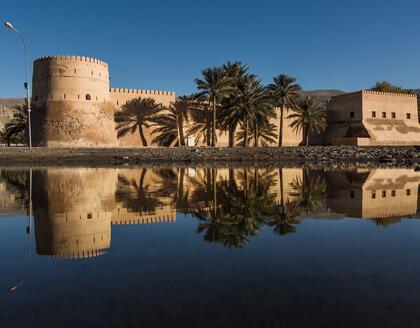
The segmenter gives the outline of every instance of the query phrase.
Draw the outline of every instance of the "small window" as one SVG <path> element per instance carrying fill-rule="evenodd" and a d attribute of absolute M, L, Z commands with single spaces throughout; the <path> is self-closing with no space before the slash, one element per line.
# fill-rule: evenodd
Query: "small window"
<path fill-rule="evenodd" d="M 38 96 L 36 96 L 34 97 L 35 101 L 38 101 Z"/>
<path fill-rule="evenodd" d="M 394 190 L 391 191 L 391 196 L 394 197 L 396 196 L 396 191 Z"/>
<path fill-rule="evenodd" d="M 80 95 L 78 93 L 78 99 L 80 99 Z"/>
<path fill-rule="evenodd" d="M 372 113 L 372 118 L 376 118 L 376 113 L 377 112 L 373 111 L 372 111 L 371 115 Z"/>
<path fill-rule="evenodd" d="M 92 77 L 94 74 L 94 72 L 92 70 L 91 73 Z"/>
<path fill-rule="evenodd" d="M 406 190 L 406 195 L 409 196 L 411 195 L 411 190 L 409 189 Z"/>
<path fill-rule="evenodd" d="M 396 113 L 394 112 L 391 113 L 391 118 L 394 119 L 396 119 Z"/>
<path fill-rule="evenodd" d="M 352 189 L 350 192 L 350 198 L 354 198 L 354 192 Z"/>
<path fill-rule="evenodd" d="M 375 199 L 376 197 L 376 191 L 372 191 L 371 196 L 372 199 Z"/>
<path fill-rule="evenodd" d="M 97 102 L 98 98 L 96 95 L 96 100 Z"/>
<path fill-rule="evenodd" d="M 92 217 L 92 213 L 87 213 L 87 219 L 92 219 L 93 215 Z"/>
<path fill-rule="evenodd" d="M 116 103 L 118 107 L 119 103 L 119 102 L 117 101 Z"/>
<path fill-rule="evenodd" d="M 66 99 L 66 94 L 65 95 L 64 93 L 63 98 Z"/>
<path fill-rule="evenodd" d="M 386 118 L 387 117 L 386 112 L 382 112 L 382 118 Z"/>
<path fill-rule="evenodd" d="M 386 196 L 386 191 L 382 191 L 382 198 L 385 198 Z"/>
<path fill-rule="evenodd" d="M 407 119 L 411 119 L 411 114 L 409 113 L 407 113 L 406 116 Z"/>
<path fill-rule="evenodd" d="M 76 68 L 75 70 L 74 68 L 74 74 L 78 73 L 77 72 Z"/>
<path fill-rule="evenodd" d="M 355 113 L 354 112 L 350 112 L 350 118 L 354 118 L 355 117 Z"/>
<path fill-rule="evenodd" d="M 91 100 L 91 98 L 90 94 L 86 94 L 85 98 L 87 99 L 85 100 Z"/>

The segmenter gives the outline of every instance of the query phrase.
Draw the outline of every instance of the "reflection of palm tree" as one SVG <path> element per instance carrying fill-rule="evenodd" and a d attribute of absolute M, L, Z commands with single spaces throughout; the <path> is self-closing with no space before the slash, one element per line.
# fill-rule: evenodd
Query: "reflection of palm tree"
<path fill-rule="evenodd" d="M 217 186 L 210 191 L 217 194 L 217 201 L 207 203 L 215 206 L 210 208 L 200 207 L 192 214 L 200 220 L 198 232 L 204 232 L 204 240 L 211 242 L 218 243 L 230 248 L 238 248 L 243 247 L 248 244 L 250 237 L 257 234 L 261 229 L 263 225 L 263 219 L 272 207 L 274 203 L 274 195 L 270 193 L 268 189 L 271 183 L 270 179 L 264 179 L 255 168 L 253 177 L 250 176 L 247 168 L 242 173 L 238 174 L 239 178 L 243 180 L 242 186 L 239 187 L 234 177 L 233 181 L 220 181 L 215 184 L 207 184 Z M 231 172 L 230 177 L 235 176 L 234 172 Z"/>
<path fill-rule="evenodd" d="M 156 114 L 161 111 L 162 105 L 156 103 L 154 99 L 148 98 L 138 98 L 130 101 L 123 105 L 121 110 L 115 114 L 116 129 L 118 138 L 122 137 L 128 133 L 134 134 L 138 129 L 143 146 L 148 146 L 148 143 L 144 133 L 144 128 L 150 128 Z"/>
<path fill-rule="evenodd" d="M 296 229 L 295 225 L 299 223 L 295 218 L 299 215 L 299 211 L 294 202 L 287 202 L 273 208 L 273 214 L 268 216 L 264 222 L 269 226 L 274 227 L 273 230 L 275 234 L 281 235 L 285 235 L 291 233 L 295 233 Z"/>
<path fill-rule="evenodd" d="M 309 176 L 308 171 L 304 169 L 303 175 L 303 179 L 296 178 L 292 183 L 293 193 L 292 191 L 291 196 L 296 197 L 295 204 L 298 208 L 303 210 L 305 214 L 310 214 L 315 212 L 316 208 L 320 205 L 321 201 L 325 198 L 326 186 L 326 182 L 320 177 L 313 177 Z"/>
<path fill-rule="evenodd" d="M 5 183 L 6 190 L 14 194 L 15 196 L 15 200 L 18 204 L 19 207 L 28 208 L 29 202 L 29 184 L 28 186 L 29 180 L 28 171 L 24 170 L 12 170 L 4 169 L 0 171 L 0 181 Z"/>

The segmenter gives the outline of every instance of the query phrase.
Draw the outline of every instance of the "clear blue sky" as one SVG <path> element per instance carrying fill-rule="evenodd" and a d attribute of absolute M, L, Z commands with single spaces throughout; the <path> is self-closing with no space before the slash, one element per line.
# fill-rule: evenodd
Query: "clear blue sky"
<path fill-rule="evenodd" d="M 350 91 L 369 87 L 379 80 L 386 80 L 405 87 L 420 88 L 420 1 L 416 0 L 363 0 L 334 1 L 326 0 L 262 0 L 258 1 L 238 0 L 151 0 L 145 1 L 35 0 L 3 0 L 0 5 L 0 21 L 10 20 L 23 32 L 28 42 L 31 60 L 43 55 L 84 55 L 104 60 L 110 64 L 111 86 L 132 88 L 174 90 L 180 95 L 194 91 L 194 80 L 205 67 L 222 64 L 229 60 L 240 60 L 249 65 L 252 72 L 268 83 L 275 74 L 286 73 L 295 76 L 304 89 L 316 89 L 331 88 Z M 0 97 L 17 97 L 25 95 L 22 85 L 24 75 L 22 47 L 14 33 L 0 28 Z"/>

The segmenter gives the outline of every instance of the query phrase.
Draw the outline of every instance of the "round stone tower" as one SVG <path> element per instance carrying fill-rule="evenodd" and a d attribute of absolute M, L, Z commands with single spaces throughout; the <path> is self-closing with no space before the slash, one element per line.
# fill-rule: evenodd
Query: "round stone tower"
<path fill-rule="evenodd" d="M 50 57 L 42 57 L 34 61 L 32 100 L 33 109 L 32 113 L 33 121 L 33 145 L 53 147 L 111 147 L 117 145 L 114 118 L 114 107 L 110 102 L 108 65 L 102 61 L 86 57 L 74 56 L 54 56 Z"/>

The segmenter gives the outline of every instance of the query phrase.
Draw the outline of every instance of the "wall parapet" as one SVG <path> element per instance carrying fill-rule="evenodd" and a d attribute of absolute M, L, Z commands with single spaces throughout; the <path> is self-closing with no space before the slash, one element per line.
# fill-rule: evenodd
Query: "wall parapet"
<path fill-rule="evenodd" d="M 121 94 L 130 94 L 149 95 L 162 95 L 175 96 L 175 92 L 171 91 L 150 90 L 138 89 L 117 88 L 110 88 L 110 93 Z"/>
<path fill-rule="evenodd" d="M 68 55 L 64 56 L 46 56 L 40 57 L 35 60 L 34 59 L 34 63 L 38 62 L 47 61 L 77 61 L 96 64 L 107 68 L 108 64 L 105 62 L 101 60 L 89 57 L 81 56 Z"/>
<path fill-rule="evenodd" d="M 416 94 L 396 93 L 389 92 L 385 92 L 370 90 L 359 90 L 357 91 L 332 95 L 331 100 L 334 98 L 346 96 L 350 96 L 358 94 L 362 94 L 360 95 L 366 94 L 385 95 L 403 97 L 407 97 L 416 98 L 417 96 Z"/>

